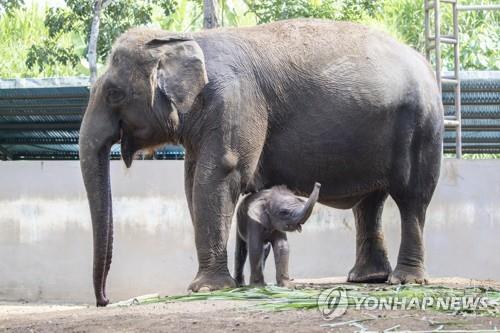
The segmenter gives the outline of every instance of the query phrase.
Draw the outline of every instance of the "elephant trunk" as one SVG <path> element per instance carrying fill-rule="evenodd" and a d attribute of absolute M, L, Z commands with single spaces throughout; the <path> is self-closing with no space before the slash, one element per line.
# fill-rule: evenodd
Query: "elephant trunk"
<path fill-rule="evenodd" d="M 299 225 L 304 224 L 310 216 L 313 210 L 314 206 L 317 201 L 319 197 L 319 193 L 321 185 L 321 184 L 316 182 L 313 190 L 308 199 L 305 203 L 302 209 L 296 218 L 296 223 Z"/>
<path fill-rule="evenodd" d="M 105 288 L 107 275 L 110 267 L 112 255 L 113 228 L 112 215 L 112 204 L 110 184 L 109 157 L 111 145 L 119 139 L 120 133 L 119 122 L 110 111 L 94 109 L 91 102 L 85 114 L 80 131 L 80 161 L 82 174 L 86 190 L 91 214 L 93 233 L 93 280 L 97 306 L 105 306 L 109 303 Z"/>

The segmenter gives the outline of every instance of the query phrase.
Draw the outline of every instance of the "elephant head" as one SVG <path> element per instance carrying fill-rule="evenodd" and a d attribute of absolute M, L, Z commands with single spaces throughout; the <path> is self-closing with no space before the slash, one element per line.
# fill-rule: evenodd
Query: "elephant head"
<path fill-rule="evenodd" d="M 310 216 L 319 196 L 319 192 L 321 185 L 316 182 L 314 188 L 307 200 L 301 198 L 296 196 L 284 186 L 277 186 L 265 191 L 261 197 L 251 202 L 248 209 L 248 215 L 254 220 L 260 223 L 270 229 L 276 229 L 284 232 L 293 231 L 301 231 L 303 225 Z"/>
<path fill-rule="evenodd" d="M 91 90 L 89 103 L 84 115 L 80 131 L 80 156 L 81 168 L 90 208 L 93 229 L 94 249 L 93 276 L 95 294 L 98 306 L 105 306 L 108 302 L 105 289 L 106 278 L 111 262 L 113 233 L 112 228 L 112 205 L 109 170 L 109 157 L 111 146 L 119 142 L 121 146 L 121 153 L 126 166 L 130 167 L 135 153 L 141 149 L 166 143 L 175 143 L 179 141 L 183 115 L 189 112 L 196 103 L 197 98 L 208 81 L 205 68 L 203 52 L 197 43 L 188 36 L 169 34 L 163 30 L 141 29 L 134 29 L 122 35 L 117 41 L 110 56 L 108 69 L 98 79 Z"/>

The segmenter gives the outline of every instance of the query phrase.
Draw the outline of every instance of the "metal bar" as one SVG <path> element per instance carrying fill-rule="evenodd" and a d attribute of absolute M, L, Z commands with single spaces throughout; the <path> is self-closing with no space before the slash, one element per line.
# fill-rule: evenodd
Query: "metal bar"
<path fill-rule="evenodd" d="M 434 21 L 435 51 L 436 79 L 440 94 L 442 90 L 441 81 L 441 63 L 440 34 L 440 2 L 435 0 Z"/>
<path fill-rule="evenodd" d="M 488 105 L 473 104 L 469 105 L 461 105 L 461 114 L 462 118 L 466 118 L 471 120 L 475 119 L 480 120 L 489 119 L 496 120 L 500 120 L 500 105 Z M 450 115 L 455 114 L 455 104 L 451 105 L 445 105 L 445 114 Z"/>
<path fill-rule="evenodd" d="M 455 44 L 458 42 L 457 39 L 450 37 L 446 36 L 448 37 L 441 37 L 440 40 L 441 43 L 451 44 Z M 429 42 L 427 43 L 426 50 L 429 51 L 435 48 L 435 44 L 436 45 L 434 37 L 431 36 Z"/>
<path fill-rule="evenodd" d="M 453 35 L 442 35 L 441 38 L 441 42 L 446 42 L 452 44 L 456 42 L 456 37 Z M 432 36 L 432 35 L 427 38 L 431 41 L 433 41 L 435 40 L 435 36 Z"/>
<path fill-rule="evenodd" d="M 440 38 L 440 42 L 450 44 L 456 44 L 458 42 L 456 38 L 442 37 Z"/>
<path fill-rule="evenodd" d="M 62 88 L 32 88 L 36 90 L 33 90 L 30 88 L 16 88 L 12 89 L 2 89 L 0 92 L 0 100 L 43 100 L 52 99 L 75 100 L 89 100 L 89 90 L 85 91 L 81 93 L 66 93 L 60 90 Z M 28 94 L 27 91 L 31 91 Z"/>
<path fill-rule="evenodd" d="M 464 126 L 463 123 L 461 127 L 462 132 L 496 132 L 500 131 L 500 126 L 496 125 L 483 125 L 485 126 L 479 125 L 468 125 Z"/>
<path fill-rule="evenodd" d="M 473 144 L 487 146 L 493 144 L 499 145 L 499 138 L 497 137 L 483 138 L 477 138 L 471 137 L 469 138 L 465 138 L 464 143 L 468 145 L 469 144 Z M 452 137 L 448 137 L 444 139 L 444 143 L 449 144 L 455 143 L 455 139 Z"/>
<path fill-rule="evenodd" d="M 464 145 L 463 151 L 464 149 L 464 153 L 479 153 L 483 152 L 496 153 L 496 154 L 500 152 L 500 145 L 488 145 L 488 146 L 473 144 L 469 144 L 465 146 Z M 453 146 L 447 145 L 444 147 L 445 153 L 453 153 L 455 150 L 455 146 Z"/>
<path fill-rule="evenodd" d="M 455 120 L 446 120 L 445 118 L 444 122 L 444 126 L 447 127 L 455 127 L 459 126 L 459 122 Z"/>
<path fill-rule="evenodd" d="M 69 107 L 63 110 L 30 109 L 21 109 L 19 106 L 19 110 L 8 109 L 6 110 L 0 109 L 0 116 L 83 116 L 83 111 L 85 107 L 80 108 L 76 108 L 72 111 Z"/>
<path fill-rule="evenodd" d="M 0 130 L 13 131 L 17 131 L 22 130 L 26 131 L 39 130 L 79 130 L 80 126 L 80 122 L 69 122 L 65 123 L 55 122 L 40 122 L 36 123 L 0 123 Z"/>
<path fill-rule="evenodd" d="M 3 156 L 2 160 L 12 160 L 12 157 L 10 153 L 7 149 L 0 145 L 0 152 Z"/>
<path fill-rule="evenodd" d="M 434 1 L 429 1 L 431 2 L 426 1 L 425 7 L 425 11 L 426 9 L 427 11 L 432 9 L 435 8 L 435 4 Z"/>
<path fill-rule="evenodd" d="M 493 143 L 483 144 L 472 142 L 465 145 L 464 144 L 464 149 L 468 148 L 471 149 L 471 148 L 480 149 L 500 148 L 500 144 L 497 143 L 499 142 Z M 445 147 L 450 148 L 455 148 L 454 142 L 452 141 L 445 143 Z"/>
<path fill-rule="evenodd" d="M 500 10 L 500 5 L 492 4 L 490 5 L 466 5 L 460 6 L 462 5 L 457 6 L 457 10 L 460 11 L 471 11 L 490 10 Z"/>
<path fill-rule="evenodd" d="M 458 4 L 456 3 L 452 5 L 453 19 L 453 34 L 457 42 L 454 45 L 454 66 L 455 78 L 457 82 L 455 89 L 455 116 L 457 119 L 458 125 L 456 128 L 456 155 L 459 160 L 462 156 L 462 139 L 461 116 L 461 95 L 460 72 L 460 64 L 459 41 L 459 35 L 458 8 Z"/>
<path fill-rule="evenodd" d="M 447 84 L 453 84 L 457 85 L 458 84 L 458 80 L 456 79 L 448 78 L 444 78 L 444 77 L 441 79 L 442 83 Z"/>
<path fill-rule="evenodd" d="M 457 0 L 439 0 L 443 3 L 456 4 L 457 2 Z"/>
<path fill-rule="evenodd" d="M 78 144 L 78 137 L 73 137 L 65 138 L 57 137 L 51 138 L 43 137 L 39 138 L 37 137 L 33 137 L 11 138 L 7 137 L 5 138 L 0 138 L 0 144 L 19 145 L 27 144 L 28 145 L 34 145 L 32 144 L 40 145 L 55 144 L 53 145 L 64 144 Z"/>

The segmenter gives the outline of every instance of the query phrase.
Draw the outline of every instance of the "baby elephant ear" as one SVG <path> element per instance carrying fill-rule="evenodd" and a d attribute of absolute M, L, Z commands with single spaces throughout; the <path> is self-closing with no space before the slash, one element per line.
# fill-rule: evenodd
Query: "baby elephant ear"
<path fill-rule="evenodd" d="M 156 38 L 151 40 L 147 44 L 157 56 L 159 61 L 157 71 L 157 87 L 174 105 L 179 112 L 186 113 L 191 109 L 197 97 L 208 82 L 203 51 L 195 40 L 185 36 L 176 36 L 174 37 Z"/>
<path fill-rule="evenodd" d="M 267 226 L 269 223 L 268 217 L 265 205 L 266 201 L 262 199 L 258 199 L 251 202 L 248 207 L 248 216 L 253 220 L 259 223 L 264 226 Z"/>

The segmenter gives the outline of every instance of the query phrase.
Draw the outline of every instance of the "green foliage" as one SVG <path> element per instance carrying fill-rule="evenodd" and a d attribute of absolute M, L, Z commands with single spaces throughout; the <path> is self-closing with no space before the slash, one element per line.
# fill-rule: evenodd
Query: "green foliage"
<path fill-rule="evenodd" d="M 31 70 L 35 65 L 43 69 L 45 65 L 54 66 L 58 64 L 76 66 L 79 62 L 79 58 L 76 54 L 73 46 L 63 47 L 57 45 L 56 42 L 50 39 L 43 40 L 43 45 L 39 46 L 35 44 L 29 49 L 26 60 L 26 64 Z"/>
<path fill-rule="evenodd" d="M 424 0 L 276 0 L 247 0 L 249 11 L 256 15 L 258 23 L 265 23 L 285 19 L 301 17 L 311 17 L 338 20 L 356 21 L 374 25 L 387 31 L 424 54 L 425 48 L 424 25 Z M 479 12 L 459 12 L 459 18 L 461 47 L 460 52 L 461 68 L 471 70 L 500 70 L 500 12 L 496 11 Z M 452 34 L 452 14 L 450 5 L 444 4 L 441 6 L 442 12 L 442 34 Z M 447 44 L 442 46 L 443 69 L 453 70 L 453 48 Z M 472 0 L 460 0 L 461 5 L 477 3 Z"/>
<path fill-rule="evenodd" d="M 482 316 L 500 317 L 500 309 L 498 303 L 500 299 L 500 291 L 493 288 L 476 287 L 454 288 L 437 285 L 417 285 L 413 284 L 389 286 L 339 284 L 334 287 L 345 290 L 346 297 L 337 300 L 337 305 L 353 309 L 361 300 L 369 298 L 391 300 L 397 298 L 408 307 L 412 298 L 418 301 L 418 304 L 423 304 L 424 297 L 432 298 L 433 302 L 427 307 L 437 311 L 459 314 L 467 313 Z M 218 300 L 235 301 L 253 301 L 252 306 L 257 310 L 280 311 L 303 309 L 317 309 L 320 294 L 326 290 L 319 286 L 291 289 L 273 286 L 268 286 L 259 288 L 245 287 L 207 292 L 199 292 L 186 295 L 161 297 L 157 295 L 148 295 L 127 301 L 114 304 L 111 306 L 122 306 L 139 305 L 169 302 L 185 302 L 207 300 L 214 301 Z M 436 307 L 437 299 L 443 299 L 455 297 L 458 310 Z M 470 309 L 463 297 L 483 297 L 485 306 Z"/>
<path fill-rule="evenodd" d="M 87 45 L 90 34 L 90 29 L 93 16 L 93 6 L 94 0 L 65 0 L 66 7 L 51 8 L 47 11 L 44 23 L 48 30 L 49 35 L 41 45 L 31 45 L 26 63 L 30 69 L 36 65 L 41 69 L 58 61 L 63 64 L 74 63 L 81 59 L 85 59 L 87 51 Z M 102 64 L 110 51 L 114 40 L 122 33 L 131 27 L 151 24 L 153 11 L 160 8 L 165 15 L 174 14 L 177 4 L 175 0 L 144 0 L 140 1 L 132 0 L 114 0 L 105 2 L 101 11 L 100 29 L 97 49 L 98 59 Z M 84 43 L 84 47 L 77 50 L 73 47 L 63 47 L 57 44 L 61 37 L 76 32 L 80 34 L 81 39 Z"/>
<path fill-rule="evenodd" d="M 0 0 L 0 77 L 34 77 L 60 75 L 89 75 L 85 64 L 92 11 L 92 0 L 66 0 L 66 7 L 45 9 L 34 6 L 27 8 L 23 6 L 24 0 Z M 376 26 L 388 32 L 420 51 L 424 51 L 423 12 L 423 0 L 220 0 L 222 17 L 221 21 L 224 26 L 242 26 L 298 17 L 313 17 L 327 19 L 356 21 Z M 102 13 L 98 49 L 98 61 L 102 66 L 115 38 L 131 26 L 152 25 L 173 31 L 190 31 L 202 29 L 202 0 L 112 0 Z M 460 12 L 460 53 L 462 69 L 500 70 L 500 11 L 484 12 Z M 448 45 L 442 45 L 443 69 L 453 70 L 453 48 Z M 443 35 L 451 32 L 451 6 L 442 4 Z M 477 4 L 477 0 L 460 0 L 461 4 Z"/>
<path fill-rule="evenodd" d="M 470 70 L 500 70 L 500 11 L 473 11 L 459 13 L 460 41 L 460 53 L 461 69 Z M 382 22 L 389 31 L 403 41 L 423 53 L 425 52 L 424 23 L 424 0 L 383 0 L 382 10 L 376 17 L 377 21 Z M 442 14 L 441 21 L 441 35 L 452 35 L 452 13 L 450 5 L 442 4 L 441 9 Z M 443 44 L 442 49 L 443 69 L 453 70 L 454 65 L 453 46 Z M 476 0 L 460 0 L 460 5 L 477 4 Z M 431 22 L 433 27 L 433 15 L 431 15 Z"/>
<path fill-rule="evenodd" d="M 246 2 L 249 8 L 249 11 L 255 14 L 259 23 L 267 23 L 273 21 L 300 17 L 307 18 L 313 17 L 317 18 L 339 20 L 359 21 L 366 17 L 373 17 L 380 8 L 379 2 L 370 0 L 326 0 L 322 1 L 318 0 L 250 0 Z"/>
<path fill-rule="evenodd" d="M 201 0 L 178 0 L 176 4 L 175 11 L 168 16 L 164 15 L 165 13 L 157 10 L 153 11 L 153 24 L 159 25 L 163 29 L 171 31 L 178 31 L 183 32 L 193 30 L 199 30 L 202 28 L 203 20 L 202 13 L 203 15 L 203 5 Z"/>
<path fill-rule="evenodd" d="M 0 0 L 0 14 L 5 13 L 8 15 L 12 15 L 13 12 L 17 9 L 18 9 L 24 5 L 24 0 Z"/>
<path fill-rule="evenodd" d="M 424 7 L 423 0 L 379 0 L 379 2 L 383 2 L 383 10 L 377 13 L 376 20 L 382 23 L 383 26 L 393 35 L 397 37 L 402 41 L 412 46 L 421 52 L 425 51 L 424 20 Z"/>
<path fill-rule="evenodd" d="M 466 12 L 460 13 L 460 38 L 461 48 L 460 52 L 461 58 L 461 67 L 470 70 L 474 69 L 478 70 L 487 69 L 491 69 L 500 70 L 500 11 L 489 11 L 487 12 Z M 443 54 L 445 61 L 445 66 L 451 69 L 451 57 L 452 51 L 449 47 Z M 461 1 L 464 3 L 474 3 L 471 1 Z"/>
<path fill-rule="evenodd" d="M 44 24 L 44 10 L 34 5 L 27 8 L 14 9 L 10 15 L 0 15 L 0 60 L 0 78 L 32 77 L 67 76 L 88 74 L 84 67 L 79 63 L 75 66 L 58 62 L 53 62 L 54 64 L 41 69 L 36 66 L 29 68 L 26 63 L 28 56 L 30 45 L 43 45 L 44 39 L 48 37 L 48 30 Z M 65 48 L 73 45 L 77 45 L 77 40 L 74 40 L 67 35 L 59 40 L 58 45 Z"/>

